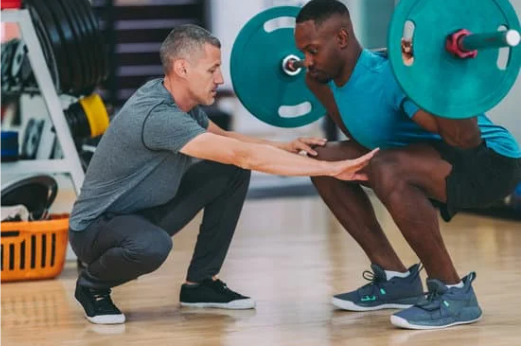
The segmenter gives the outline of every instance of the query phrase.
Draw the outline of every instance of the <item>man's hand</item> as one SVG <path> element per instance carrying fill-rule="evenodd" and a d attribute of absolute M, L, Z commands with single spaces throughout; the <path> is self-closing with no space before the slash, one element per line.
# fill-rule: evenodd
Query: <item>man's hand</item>
<path fill-rule="evenodd" d="M 379 150 L 378 148 L 356 159 L 352 160 L 346 160 L 333 163 L 338 165 L 339 173 L 333 176 L 339 180 L 350 181 L 368 181 L 368 175 L 359 171 L 364 168 L 368 165 L 370 161 Z"/>
<path fill-rule="evenodd" d="M 318 154 L 313 148 L 317 146 L 325 146 L 327 140 L 322 138 L 310 137 L 302 137 L 288 143 L 282 143 L 278 146 L 279 148 L 292 153 L 298 153 L 302 151 L 306 152 L 309 155 L 313 156 L 317 156 Z"/>
<path fill-rule="evenodd" d="M 405 65 L 408 66 L 412 65 L 414 61 L 414 56 L 413 52 L 412 41 L 410 40 L 402 39 L 401 43 L 402 53 L 402 57 Z"/>

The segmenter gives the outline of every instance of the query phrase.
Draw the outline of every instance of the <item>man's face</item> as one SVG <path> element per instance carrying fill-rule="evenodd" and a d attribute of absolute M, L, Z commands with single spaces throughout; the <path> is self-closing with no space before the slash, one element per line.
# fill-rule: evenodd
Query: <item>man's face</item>
<path fill-rule="evenodd" d="M 187 79 L 190 92 L 197 102 L 202 105 L 210 105 L 214 103 L 218 86 L 223 84 L 223 78 L 221 70 L 221 50 L 213 45 L 205 44 L 202 52 L 190 62 L 188 64 Z"/>
<path fill-rule="evenodd" d="M 341 72 L 342 62 L 338 38 L 338 33 L 326 22 L 318 28 L 312 20 L 296 24 L 294 36 L 296 43 L 298 49 L 304 53 L 308 68 L 308 75 L 319 82 L 324 84 L 338 77 Z"/>

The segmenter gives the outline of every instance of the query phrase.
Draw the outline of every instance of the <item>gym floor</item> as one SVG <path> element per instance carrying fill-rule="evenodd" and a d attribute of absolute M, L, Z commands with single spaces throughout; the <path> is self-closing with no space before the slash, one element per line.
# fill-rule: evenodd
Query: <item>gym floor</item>
<path fill-rule="evenodd" d="M 361 275 L 369 264 L 362 251 L 339 225 L 318 197 L 280 199 L 247 200 L 236 235 L 220 277 L 232 288 L 257 300 L 257 310 L 241 311 L 207 310 L 180 308 L 178 304 L 179 290 L 194 247 L 200 215 L 174 238 L 174 248 L 165 264 L 156 272 L 114 289 L 113 299 L 126 314 L 128 322 L 124 325 L 98 326 L 88 323 L 73 297 L 77 269 L 74 263 L 68 263 L 58 280 L 1 284 L 2 345 L 289 345 L 459 345 L 512 345 L 520 343 L 521 309 L 521 228 L 519 223 L 471 215 L 459 215 L 450 224 L 442 223 L 444 238 L 462 276 L 473 270 L 478 271 L 475 286 L 485 316 L 479 323 L 437 331 L 407 331 L 394 328 L 388 320 L 392 310 L 364 313 L 356 313 L 336 310 L 329 302 L 331 295 L 353 289 L 365 283 Z M 379 219 L 406 265 L 418 260 L 400 234 L 389 215 L 378 202 L 374 202 Z"/>

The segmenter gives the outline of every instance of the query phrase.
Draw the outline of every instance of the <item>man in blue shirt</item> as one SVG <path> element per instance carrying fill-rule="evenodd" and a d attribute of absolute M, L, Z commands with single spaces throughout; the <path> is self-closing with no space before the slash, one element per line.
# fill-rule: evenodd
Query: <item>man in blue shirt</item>
<path fill-rule="evenodd" d="M 331 144 L 317 150 L 321 159 L 332 160 L 357 157 L 376 147 L 382 148 L 365 171 L 369 180 L 363 184 L 373 189 L 376 195 L 389 211 L 398 227 L 427 270 L 428 299 L 424 299 L 418 264 L 406 269 L 389 243 L 376 218 L 370 202 L 359 183 L 340 181 L 326 177 L 313 177 L 312 181 L 326 203 L 345 228 L 361 246 L 371 261 L 372 275 L 364 275 L 371 283 L 356 290 L 333 297 L 333 304 L 345 310 L 364 311 L 388 308 L 404 308 L 391 316 L 391 322 L 398 327 L 414 329 L 433 329 L 474 322 L 480 319 L 482 314 L 472 287 L 472 282 L 476 276 L 473 272 L 460 279 L 442 239 L 434 203 L 439 206 L 443 219 L 448 222 L 460 209 L 485 206 L 507 196 L 521 179 L 521 154 L 518 144 L 507 130 L 493 123 L 483 114 L 468 119 L 454 120 L 434 116 L 421 109 L 406 96 L 397 83 L 385 56 L 373 53 L 362 48 L 355 36 L 348 9 L 338 0 L 312 0 L 302 8 L 296 20 L 295 38 L 297 46 L 304 54 L 308 70 L 306 81 L 310 89 L 325 106 L 329 115 L 350 140 Z"/>

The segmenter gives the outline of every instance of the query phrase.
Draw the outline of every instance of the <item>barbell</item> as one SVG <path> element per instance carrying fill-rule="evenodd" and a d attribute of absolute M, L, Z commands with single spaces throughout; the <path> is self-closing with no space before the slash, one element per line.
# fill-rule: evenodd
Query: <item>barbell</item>
<path fill-rule="evenodd" d="M 479 7 L 474 0 L 462 0 L 444 1 L 441 7 L 439 0 L 401 0 L 395 8 L 388 30 L 387 54 L 394 76 L 406 95 L 421 108 L 437 116 L 454 119 L 469 118 L 490 110 L 504 98 L 515 83 L 521 66 L 520 25 L 516 12 L 508 0 L 480 0 Z M 246 109 L 261 121 L 280 127 L 297 127 L 309 124 L 325 115 L 325 110 L 306 86 L 304 56 L 296 47 L 294 40 L 295 19 L 301 7 L 282 6 L 268 9 L 251 18 L 238 34 L 232 49 L 230 65 L 232 85 L 237 96 Z M 405 63 L 402 54 L 402 42 L 406 25 L 412 25 L 414 29 L 411 39 L 413 54 L 412 63 Z M 498 63 L 501 49 L 507 50 L 506 64 L 502 66 Z"/>

